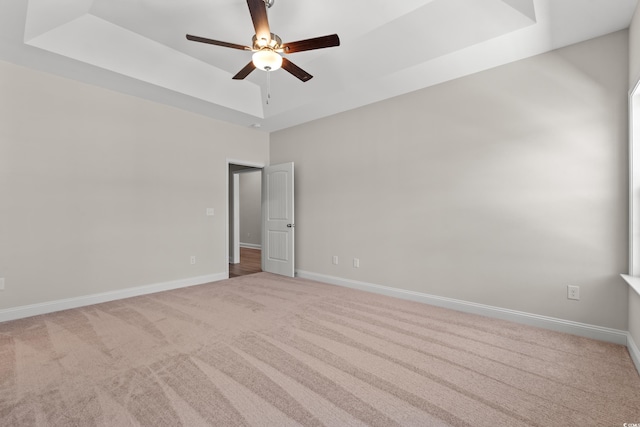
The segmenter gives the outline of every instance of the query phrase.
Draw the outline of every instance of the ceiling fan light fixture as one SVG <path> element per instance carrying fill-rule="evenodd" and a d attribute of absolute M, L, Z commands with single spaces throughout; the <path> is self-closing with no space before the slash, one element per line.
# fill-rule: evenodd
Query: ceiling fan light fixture
<path fill-rule="evenodd" d="M 251 61 L 232 77 L 233 80 L 243 80 L 257 68 L 269 72 L 282 68 L 302 82 L 308 81 L 314 77 L 281 55 L 339 46 L 340 42 L 339 37 L 335 34 L 296 41 L 283 44 L 281 38 L 270 31 L 267 13 L 267 9 L 273 5 L 274 0 L 246 0 L 248 6 L 255 32 L 252 38 L 252 47 L 186 34 L 188 40 L 241 50 L 254 52 Z M 267 82 L 269 82 L 269 73 L 267 73 Z"/>
<path fill-rule="evenodd" d="M 283 58 L 279 54 L 272 50 L 266 49 L 255 52 L 252 57 L 252 61 L 256 68 L 260 69 L 264 71 L 273 71 L 277 70 L 282 67 Z"/>

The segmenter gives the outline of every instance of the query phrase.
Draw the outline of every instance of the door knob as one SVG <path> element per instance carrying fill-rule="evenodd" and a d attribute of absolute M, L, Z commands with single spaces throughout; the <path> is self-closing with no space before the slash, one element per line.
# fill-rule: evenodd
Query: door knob
<path fill-rule="evenodd" d="M 287 224 L 287 227 L 290 228 L 294 228 L 295 226 L 295 224 Z"/>

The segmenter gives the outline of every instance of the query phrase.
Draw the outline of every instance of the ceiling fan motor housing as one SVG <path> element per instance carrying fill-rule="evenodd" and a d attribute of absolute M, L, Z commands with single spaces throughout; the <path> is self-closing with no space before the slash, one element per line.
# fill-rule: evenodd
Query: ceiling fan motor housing
<path fill-rule="evenodd" d="M 276 50 L 281 49 L 282 41 L 280 37 L 273 33 L 270 33 L 270 40 L 258 39 L 256 34 L 252 38 L 252 46 L 254 51 L 258 51 L 264 49 Z"/>

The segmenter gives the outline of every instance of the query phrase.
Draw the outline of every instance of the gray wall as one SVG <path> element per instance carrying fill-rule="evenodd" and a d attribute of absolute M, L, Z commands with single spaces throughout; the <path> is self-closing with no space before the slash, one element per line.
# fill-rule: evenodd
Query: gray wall
<path fill-rule="evenodd" d="M 627 330 L 628 289 L 618 276 L 627 269 L 627 127 L 628 33 L 624 31 L 272 134 L 270 151 L 271 163 L 296 162 L 297 269 L 618 329 Z M 580 285 L 581 301 L 569 301 L 566 297 L 566 285 Z M 360 269 L 352 268 L 353 257 L 360 258 Z M 340 256 L 340 265 L 332 265 L 332 255 Z"/>
<path fill-rule="evenodd" d="M 636 343 L 640 343 L 640 298 L 617 278 L 627 267 L 626 84 L 640 77 L 640 18 L 637 13 L 630 29 L 630 73 L 627 68 L 627 32 L 622 32 L 270 135 L 272 163 L 296 161 L 298 269 L 391 286 L 620 329 L 629 329 Z M 258 164 L 269 163 L 269 136 L 167 107 L 0 61 L 0 275 L 6 278 L 6 290 L 0 292 L 0 309 L 217 273 L 226 272 L 226 225 L 227 158 Z M 582 299 L 578 302 L 565 300 L 568 283 L 581 285 Z M 361 269 L 351 268 L 351 257 L 361 258 Z M 207 206 L 217 209 L 214 218 L 203 215 Z M 331 265 L 331 255 L 340 255 L 340 265 Z M 196 266 L 188 265 L 191 254 L 199 257 Z"/>
<path fill-rule="evenodd" d="M 640 77 L 640 8 L 637 8 L 629 32 L 629 38 L 630 70 L 629 91 L 635 86 Z M 640 296 L 633 289 L 629 288 L 629 300 L 628 313 L 629 311 L 628 326 L 629 332 L 636 345 L 640 345 Z"/>
<path fill-rule="evenodd" d="M 7 63 L 0 62 L 0 241 L 0 277 L 6 277 L 6 290 L 0 292 L 0 309 L 215 274 L 225 274 L 227 270 L 226 228 L 227 158 L 265 164 L 268 160 L 268 135 L 216 121 L 190 113 Z M 205 215 L 208 207 L 215 208 L 216 215 L 210 218 Z M 190 265 L 190 255 L 198 257 L 195 265 Z"/>
<path fill-rule="evenodd" d="M 254 171 L 240 174 L 240 243 L 245 245 L 254 246 L 261 246 L 261 220 L 261 171 Z"/>

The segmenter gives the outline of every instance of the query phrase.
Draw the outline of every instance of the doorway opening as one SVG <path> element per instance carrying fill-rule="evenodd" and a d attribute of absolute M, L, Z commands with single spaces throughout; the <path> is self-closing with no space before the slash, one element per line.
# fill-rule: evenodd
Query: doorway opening
<path fill-rule="evenodd" d="M 229 211 L 228 215 L 229 221 L 228 228 L 229 234 L 229 277 L 235 277 L 262 272 L 261 260 L 262 254 L 262 214 L 261 210 L 262 198 L 261 194 L 262 168 L 257 166 L 229 163 Z"/>
<path fill-rule="evenodd" d="M 228 222 L 227 226 L 228 248 L 227 257 L 230 264 L 237 264 L 242 262 L 240 247 L 241 239 L 243 235 L 241 231 L 241 176 L 259 169 L 261 181 L 260 187 L 260 208 L 262 220 L 260 224 L 261 270 L 267 272 L 291 277 L 295 277 L 294 169 L 294 162 L 268 166 L 249 165 L 228 161 Z"/>

